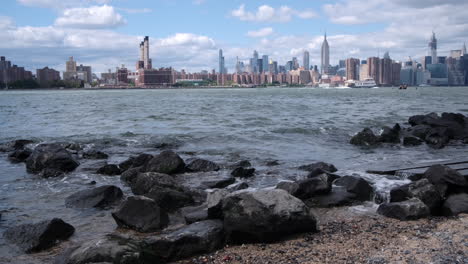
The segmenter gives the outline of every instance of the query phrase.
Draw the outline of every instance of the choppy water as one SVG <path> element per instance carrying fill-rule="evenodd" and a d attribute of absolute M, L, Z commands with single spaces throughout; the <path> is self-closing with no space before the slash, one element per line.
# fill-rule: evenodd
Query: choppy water
<path fill-rule="evenodd" d="M 442 161 L 466 157 L 466 146 L 453 145 L 440 150 L 434 150 L 424 145 L 416 147 L 386 146 L 374 149 L 362 149 L 348 144 L 351 136 L 366 126 L 377 127 L 405 122 L 412 115 L 433 112 L 459 112 L 468 115 L 468 87 L 450 88 L 430 88 L 402 90 L 394 88 L 368 89 L 321 89 L 299 88 L 220 89 L 68 91 L 12 91 L 0 92 L 0 142 L 23 138 L 35 138 L 44 141 L 68 141 L 79 142 L 99 147 L 111 155 L 110 162 L 119 162 L 131 155 L 143 152 L 159 153 L 158 145 L 170 145 L 185 158 L 194 156 L 208 159 L 225 165 L 244 159 L 249 159 L 258 170 L 258 175 L 249 182 L 254 187 L 273 187 L 280 179 L 293 179 L 305 175 L 295 167 L 317 161 L 334 163 L 342 173 L 358 173 L 372 181 L 379 190 L 385 190 L 406 181 L 365 174 L 365 170 L 377 167 L 404 167 L 428 161 Z M 98 176 L 86 168 L 93 167 L 92 163 L 85 163 L 75 172 L 62 179 L 42 179 L 26 173 L 23 164 L 10 164 L 5 154 L 0 154 L 0 209 L 3 213 L 0 223 L 0 234 L 9 226 L 54 217 L 62 218 L 76 227 L 77 231 L 71 240 L 77 242 L 112 231 L 116 227 L 109 212 L 67 209 L 64 205 L 64 198 L 77 190 L 89 188 L 88 181 L 95 180 L 99 185 L 112 184 L 120 186 L 128 193 L 128 189 L 120 183 L 119 177 Z M 0 262 L 33 263 L 42 257 L 21 255 L 0 237 Z M 197 185 L 203 177 L 185 175 L 186 184 Z M 204 178 L 225 176 L 230 172 L 226 170 L 218 173 L 209 174 Z M 280 166 L 269 167 L 264 164 L 271 160 L 279 160 Z"/>

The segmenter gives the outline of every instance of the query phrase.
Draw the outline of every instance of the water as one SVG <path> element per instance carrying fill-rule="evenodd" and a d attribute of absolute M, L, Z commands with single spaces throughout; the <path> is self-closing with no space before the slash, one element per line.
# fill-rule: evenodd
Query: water
<path fill-rule="evenodd" d="M 55 141 L 78 142 L 100 148 L 111 155 L 109 162 L 116 163 L 141 152 L 158 154 L 160 146 L 171 146 L 184 158 L 199 157 L 208 159 L 226 166 L 242 159 L 249 159 L 259 172 L 249 183 L 252 187 L 271 187 L 283 179 L 298 179 L 306 174 L 297 170 L 298 166 L 317 161 L 323 161 L 335 164 L 342 174 L 357 173 L 371 181 L 378 190 L 384 192 L 407 181 L 403 179 L 371 175 L 364 173 L 367 169 L 386 167 L 409 167 L 422 162 L 458 159 L 466 155 L 466 147 L 455 144 L 440 150 L 431 149 L 425 145 L 408 148 L 401 146 L 384 146 L 373 149 L 362 149 L 348 144 L 351 136 L 366 127 L 379 127 L 396 123 L 403 123 L 412 115 L 433 112 L 458 112 L 468 115 L 468 88 L 428 88 L 401 90 L 394 88 L 368 89 L 322 89 L 298 88 L 153 90 L 19 91 L 0 92 L 0 142 L 23 138 L 34 138 L 49 142 Z M 110 177 L 95 175 L 93 170 L 97 165 L 87 161 L 75 172 L 62 179 L 41 179 L 25 172 L 24 164 L 10 164 L 5 154 L 0 154 L 0 209 L 3 213 L 0 223 L 0 234 L 9 226 L 58 216 L 78 228 L 71 242 L 78 242 L 110 232 L 116 228 L 109 212 L 67 209 L 64 205 L 64 198 L 77 190 L 89 188 L 88 182 L 95 180 L 98 185 L 113 184 L 121 186 L 128 195 L 129 189 L 120 183 L 119 177 Z M 0 262 L 31 263 L 43 260 L 45 264 L 52 253 L 24 256 L 0 238 Z M 185 184 L 195 186 L 205 179 L 227 176 L 230 171 L 225 170 L 204 175 L 182 175 Z M 279 160 L 280 166 L 269 167 L 265 164 L 272 160 Z"/>

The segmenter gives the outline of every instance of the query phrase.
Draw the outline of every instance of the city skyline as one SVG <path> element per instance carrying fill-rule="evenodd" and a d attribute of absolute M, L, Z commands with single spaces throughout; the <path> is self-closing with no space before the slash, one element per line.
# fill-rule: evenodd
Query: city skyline
<path fill-rule="evenodd" d="M 442 5 L 435 1 L 412 1 L 408 3 L 398 0 L 385 1 L 371 0 L 364 5 L 355 0 L 333 1 L 314 3 L 307 1 L 260 1 L 220 3 L 211 0 L 201 1 L 133 1 L 131 6 L 124 1 L 98 0 L 81 1 L 69 0 L 9 0 L 2 4 L 5 8 L 0 11 L 0 24 L 5 40 L 0 46 L 0 53 L 30 70 L 47 66 L 57 69 L 64 69 L 66 58 L 73 56 L 85 65 L 91 65 L 97 74 L 124 64 L 131 69 L 139 52 L 133 48 L 147 34 L 152 40 L 151 58 L 155 67 L 172 67 L 193 72 L 218 68 L 219 49 L 223 50 L 225 66 L 230 72 L 234 71 L 238 57 L 241 62 L 248 63 L 254 49 L 283 65 L 293 57 L 297 57 L 302 64 L 303 53 L 306 49 L 310 54 L 311 66 L 320 64 L 321 46 L 325 29 L 330 46 L 330 64 L 335 65 L 340 60 L 353 57 L 363 59 L 389 51 L 394 60 L 404 61 L 410 56 L 417 59 L 428 54 L 426 46 L 433 30 L 438 34 L 438 55 L 449 55 L 450 49 L 460 49 L 468 33 L 467 20 L 462 11 L 468 4 L 463 1 L 449 1 Z M 388 8 L 393 8 L 394 12 L 389 13 Z M 449 15 L 449 22 L 443 19 Z"/>

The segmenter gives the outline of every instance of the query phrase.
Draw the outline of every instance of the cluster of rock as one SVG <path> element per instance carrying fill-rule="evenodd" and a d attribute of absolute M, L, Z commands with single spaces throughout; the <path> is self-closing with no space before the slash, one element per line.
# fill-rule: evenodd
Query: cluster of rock
<path fill-rule="evenodd" d="M 458 140 L 468 145 L 468 118 L 462 114 L 458 113 L 442 113 L 440 117 L 437 113 L 431 113 L 426 115 L 419 115 L 411 116 L 408 121 L 409 127 L 403 128 L 398 124 L 392 127 L 383 127 L 380 135 L 376 135 L 371 128 L 366 128 L 351 138 L 350 143 L 354 145 L 365 146 L 375 146 L 381 143 L 397 144 L 401 143 L 405 146 L 416 146 L 425 143 L 434 148 L 443 148 L 452 140 Z"/>
<path fill-rule="evenodd" d="M 468 177 L 464 176 L 457 171 L 446 166 L 440 165 L 433 165 L 421 177 L 413 178 L 414 182 L 392 189 L 390 193 L 390 202 L 381 204 L 376 212 L 386 216 L 403 220 L 412 220 L 427 217 L 431 215 L 438 215 L 453 216 L 462 213 L 468 213 Z"/>

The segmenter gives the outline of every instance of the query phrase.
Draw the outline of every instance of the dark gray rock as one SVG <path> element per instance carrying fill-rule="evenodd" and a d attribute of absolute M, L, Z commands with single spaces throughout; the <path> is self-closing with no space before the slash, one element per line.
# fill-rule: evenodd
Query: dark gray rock
<path fill-rule="evenodd" d="M 414 220 L 426 217 L 430 215 L 430 210 L 422 201 L 417 198 L 412 198 L 412 199 L 400 202 L 387 203 L 381 204 L 378 208 L 377 213 L 378 213 L 387 217 L 394 218 L 401 220 Z"/>
<path fill-rule="evenodd" d="M 161 209 L 155 201 L 149 198 L 142 196 L 133 196 L 127 198 L 127 200 L 121 204 L 117 210 L 112 213 L 112 216 L 119 227 L 130 228 L 142 232 L 152 232 L 160 230 L 166 227 L 169 222 L 168 213 L 163 209 Z"/>
<path fill-rule="evenodd" d="M 203 186 L 206 188 L 214 189 L 217 188 L 224 188 L 234 183 L 235 183 L 236 179 L 233 177 L 229 177 L 231 178 L 217 179 L 219 180 L 206 181 L 202 183 L 202 187 Z"/>
<path fill-rule="evenodd" d="M 211 219 L 217 219 L 217 218 L 221 219 L 222 217 L 222 201 L 226 196 L 230 194 L 229 190 L 221 189 L 220 190 L 216 190 L 208 193 L 206 202 L 207 206 L 207 210 L 208 216 Z"/>
<path fill-rule="evenodd" d="M 418 125 L 408 128 L 408 131 L 410 134 L 411 135 L 423 140 L 424 140 L 431 129 L 432 128 L 428 125 L 424 125 L 420 124 L 422 125 Z"/>
<path fill-rule="evenodd" d="M 214 162 L 202 159 L 195 159 L 191 161 L 186 167 L 187 170 L 193 172 L 203 172 L 216 171 L 220 170 L 220 167 L 215 163 Z"/>
<path fill-rule="evenodd" d="M 435 185 L 440 194 L 444 197 L 448 194 L 455 192 L 459 189 L 464 189 L 468 187 L 468 182 L 466 178 L 457 171 L 449 167 L 442 165 L 433 165 L 425 172 L 423 177 L 429 180 L 429 182 Z"/>
<path fill-rule="evenodd" d="M 306 165 L 300 166 L 298 169 L 310 172 L 308 177 L 313 177 L 321 174 L 326 172 L 331 173 L 336 172 L 337 170 L 337 168 L 332 164 L 327 163 L 323 162 L 316 162 L 318 163 L 314 163 Z"/>
<path fill-rule="evenodd" d="M 308 232 L 317 231 L 317 223 L 316 218 L 309 208 L 300 200 L 294 197 L 283 190 L 275 189 L 273 190 L 245 191 L 239 191 L 231 194 L 225 197 L 222 202 L 222 211 L 224 222 L 224 226 L 230 241 L 241 243 L 254 241 L 263 242 L 268 242 L 280 239 L 284 236 L 299 232 Z"/>
<path fill-rule="evenodd" d="M 120 177 L 121 181 L 125 182 L 129 184 L 133 184 L 135 182 L 138 175 L 141 171 L 142 167 L 133 167 L 126 170 L 122 173 Z"/>
<path fill-rule="evenodd" d="M 186 224 L 191 224 L 197 222 L 203 221 L 209 219 L 208 215 L 208 211 L 206 205 L 202 205 L 200 206 L 196 206 L 181 208 L 181 212 L 185 220 Z"/>
<path fill-rule="evenodd" d="M 66 174 L 65 173 L 59 170 L 51 168 L 46 168 L 40 173 L 40 177 L 45 178 L 55 178 L 62 177 Z"/>
<path fill-rule="evenodd" d="M 96 173 L 99 174 L 110 176 L 120 175 L 121 173 L 121 171 L 119 167 L 115 164 L 107 164 L 97 170 Z"/>
<path fill-rule="evenodd" d="M 390 202 L 399 202 L 407 200 L 413 198 L 418 198 L 427 205 L 431 212 L 431 214 L 436 215 L 440 214 L 440 207 L 442 202 L 442 198 L 440 194 L 437 190 L 435 186 L 426 179 L 421 179 L 423 180 L 416 181 L 409 184 L 403 185 L 395 188 L 390 191 Z"/>
<path fill-rule="evenodd" d="M 278 160 L 270 160 L 266 162 L 265 165 L 270 167 L 275 166 L 281 165 L 280 164 Z"/>
<path fill-rule="evenodd" d="M 413 136 L 407 136 L 403 138 L 403 145 L 406 146 L 416 146 L 421 145 L 424 141 L 417 137 Z"/>
<path fill-rule="evenodd" d="M 153 158 L 145 164 L 144 169 L 145 172 L 155 172 L 167 174 L 172 174 L 181 173 L 185 171 L 185 163 L 177 154 L 172 151 L 163 151 L 158 155 Z"/>
<path fill-rule="evenodd" d="M 341 186 L 345 187 L 346 191 L 355 194 L 355 199 L 357 200 L 366 201 L 371 199 L 373 193 L 373 189 L 372 187 L 367 181 L 360 177 L 352 176 L 344 176 L 334 181 L 334 185 Z"/>
<path fill-rule="evenodd" d="M 95 188 L 81 191 L 80 191 L 71 195 L 66 198 L 65 203 L 66 207 L 73 208 L 104 208 L 113 204 L 121 200 L 123 193 L 121 189 L 115 186 L 110 185 L 106 185 Z"/>
<path fill-rule="evenodd" d="M 299 187 L 299 184 L 295 182 L 291 181 L 281 181 L 276 185 L 276 189 L 281 189 L 287 191 L 289 194 L 294 195 L 297 191 Z"/>
<path fill-rule="evenodd" d="M 411 126 L 422 125 L 426 125 L 439 118 L 438 114 L 434 113 L 429 113 L 431 114 L 423 115 L 419 115 L 411 116 L 408 121 L 408 122 Z"/>
<path fill-rule="evenodd" d="M 247 168 L 252 167 L 252 165 L 250 161 L 246 160 L 241 160 L 243 161 L 240 161 L 236 163 L 231 167 L 235 168 L 240 167 Z"/>
<path fill-rule="evenodd" d="M 231 185 L 225 188 L 229 191 L 232 192 L 240 190 L 243 190 L 249 188 L 249 185 L 245 182 L 239 182 L 239 183 Z"/>
<path fill-rule="evenodd" d="M 141 167 L 143 166 L 153 158 L 153 155 L 143 153 L 137 156 L 128 158 L 128 159 L 124 161 L 119 164 L 119 168 L 123 171 L 125 171 L 131 168 Z"/>
<path fill-rule="evenodd" d="M 443 213 L 444 215 L 449 216 L 453 216 L 457 215 L 461 213 L 468 213 L 468 194 L 464 193 L 460 193 L 462 194 L 458 194 L 450 195 L 444 203 L 442 207 Z"/>
<path fill-rule="evenodd" d="M 107 159 L 109 157 L 108 154 L 105 153 L 101 151 L 95 149 L 91 149 L 89 150 L 84 152 L 83 154 L 83 158 L 88 159 Z"/>
<path fill-rule="evenodd" d="M 18 163 L 23 162 L 32 154 L 32 150 L 27 148 L 25 149 L 16 150 L 8 155 L 8 159 L 13 163 Z"/>
<path fill-rule="evenodd" d="M 383 131 L 380 136 L 380 142 L 387 143 L 397 144 L 400 143 L 400 132 L 401 128 L 399 124 L 396 124 L 393 128 L 387 127 L 388 126 L 383 127 Z"/>
<path fill-rule="evenodd" d="M 345 187 L 338 186 L 338 187 L 332 189 L 331 193 L 323 195 L 319 195 L 309 199 L 304 202 L 310 207 L 320 207 L 325 208 L 341 206 L 346 206 L 355 204 L 359 199 L 357 199 L 357 195 L 353 193 L 347 191 Z"/>
<path fill-rule="evenodd" d="M 317 195 L 330 193 L 332 188 L 332 184 L 330 180 L 328 175 L 324 173 L 318 176 L 312 178 L 308 178 L 303 180 L 297 181 L 298 186 L 297 190 L 293 194 L 294 196 L 302 200 L 305 200 Z"/>
<path fill-rule="evenodd" d="M 67 150 L 58 144 L 41 144 L 35 148 L 30 156 L 26 160 L 26 167 L 28 172 L 33 173 L 37 173 L 41 172 L 44 168 L 56 169 L 65 172 L 69 172 L 74 170 L 79 164 Z"/>
<path fill-rule="evenodd" d="M 231 173 L 231 174 L 233 177 L 246 178 L 253 177 L 255 172 L 255 168 L 251 168 L 237 167 Z"/>
<path fill-rule="evenodd" d="M 142 253 L 142 257 L 145 259 L 150 259 L 154 263 L 164 263 L 181 259 L 197 254 L 208 253 L 220 248 L 224 245 L 225 238 L 223 230 L 223 223 L 218 220 L 205 220 L 207 221 L 196 222 L 173 232 L 145 239 L 145 249 Z M 145 254 L 151 254 L 148 256 Z"/>
<path fill-rule="evenodd" d="M 369 128 L 366 128 L 351 138 L 350 143 L 354 145 L 361 146 L 373 146 L 378 145 L 380 141 L 378 136 L 375 135 L 373 131 Z"/>
<path fill-rule="evenodd" d="M 47 220 L 33 224 L 25 224 L 9 228 L 5 231 L 4 236 L 7 240 L 15 244 L 27 253 L 32 253 L 48 249 L 56 245 L 58 241 L 67 239 L 75 232 L 75 228 L 71 225 L 58 218 L 54 218 L 53 220 Z"/>
<path fill-rule="evenodd" d="M 446 146 L 450 139 L 448 135 L 447 129 L 442 127 L 437 127 L 439 128 L 431 128 L 431 129 L 426 136 L 425 141 L 427 144 L 436 149 L 440 149 L 445 147 Z"/>

